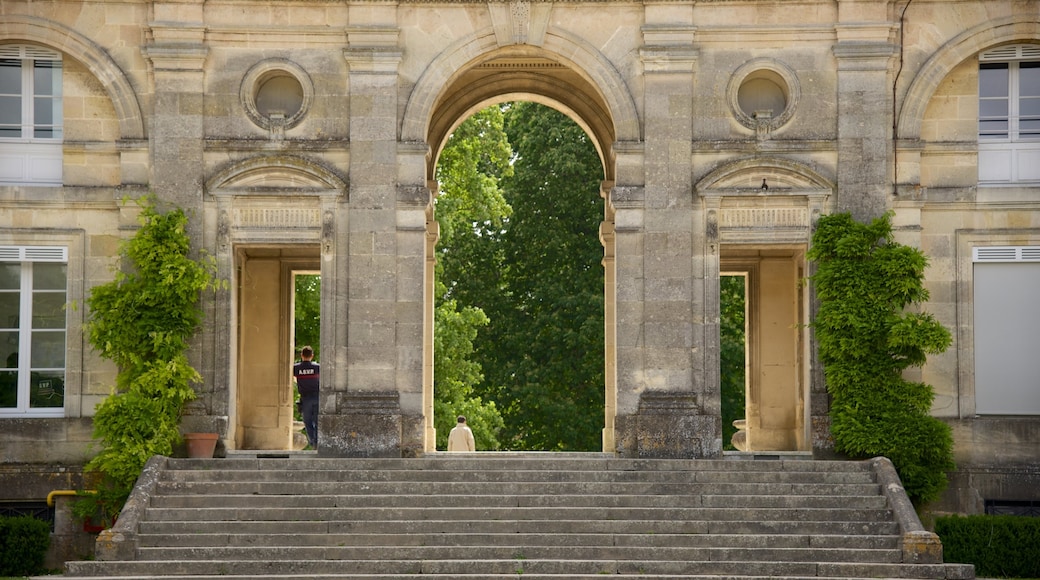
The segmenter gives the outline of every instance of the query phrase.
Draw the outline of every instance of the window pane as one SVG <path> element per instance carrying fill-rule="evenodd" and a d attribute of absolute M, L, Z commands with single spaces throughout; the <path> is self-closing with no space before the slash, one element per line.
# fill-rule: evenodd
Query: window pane
<path fill-rule="evenodd" d="M 40 290 L 47 289 L 64 291 L 66 288 L 66 279 L 67 265 L 63 263 L 37 262 L 33 264 L 33 286 L 34 290 Z"/>
<path fill-rule="evenodd" d="M 21 264 L 16 262 L 0 262 L 0 289 L 9 289 L 20 290 L 21 268 Z"/>
<path fill-rule="evenodd" d="M 51 372 L 32 372 L 30 380 L 30 408 L 47 408 L 62 407 L 64 399 L 64 372 Z"/>
<path fill-rule="evenodd" d="M 985 63 L 980 65 L 979 78 L 979 97 L 1004 97 L 1008 96 L 1008 63 Z"/>
<path fill-rule="evenodd" d="M 1032 119 L 1028 120 L 1021 120 L 1019 124 L 1019 136 L 1027 138 L 1036 138 L 1040 133 L 1040 119 Z"/>
<path fill-rule="evenodd" d="M 1027 117 L 1040 116 L 1040 98 L 1025 98 L 1020 101 L 1019 106 L 1019 113 L 1021 117 Z"/>
<path fill-rule="evenodd" d="M 4 129 L 17 130 L 18 134 L 13 136 L 20 137 L 21 115 L 22 100 L 20 95 L 0 95 L 0 125 L 4 125 Z M 2 136 L 11 136 L 5 134 Z"/>
<path fill-rule="evenodd" d="M 32 332 L 30 366 L 35 369 L 42 368 L 65 368 L 65 332 L 49 331 L 41 331 L 37 330 Z"/>
<path fill-rule="evenodd" d="M 60 138 L 62 121 L 61 100 L 52 98 L 36 98 L 34 101 L 34 138 Z"/>
<path fill-rule="evenodd" d="M 34 124 L 50 126 L 54 125 L 54 113 L 53 106 L 54 100 L 49 97 L 35 97 L 33 106 L 34 108 Z"/>
<path fill-rule="evenodd" d="M 18 365 L 18 332 L 0 332 L 0 368 L 9 369 L 17 369 Z"/>
<path fill-rule="evenodd" d="M 1007 137 L 1008 125 L 1008 121 L 980 121 L 980 138 L 996 138 Z"/>
<path fill-rule="evenodd" d="M 65 307 L 65 293 L 34 293 L 33 298 L 32 311 L 32 327 L 35 329 L 64 329 L 66 320 L 64 307 Z"/>
<path fill-rule="evenodd" d="M 0 371 L 0 408 L 13 408 L 17 407 L 17 372 L 13 371 Z"/>
<path fill-rule="evenodd" d="M 996 117 L 1008 117 L 1008 100 L 1004 99 L 986 99 L 979 102 L 980 109 L 979 113 L 981 117 L 985 118 Z"/>
<path fill-rule="evenodd" d="M 22 91 L 21 72 L 21 61 L 13 59 L 0 59 L 0 94 L 7 95 L 20 95 Z"/>
<path fill-rule="evenodd" d="M 0 292 L 0 328 L 11 330 L 17 330 L 19 326 L 20 300 L 20 293 L 14 292 Z"/>
<path fill-rule="evenodd" d="M 61 61 L 34 61 L 34 92 L 36 96 L 61 96 Z"/>
<path fill-rule="evenodd" d="M 1024 97 L 1027 96 L 1040 96 L 1040 62 L 1023 62 L 1019 64 L 1019 95 Z"/>

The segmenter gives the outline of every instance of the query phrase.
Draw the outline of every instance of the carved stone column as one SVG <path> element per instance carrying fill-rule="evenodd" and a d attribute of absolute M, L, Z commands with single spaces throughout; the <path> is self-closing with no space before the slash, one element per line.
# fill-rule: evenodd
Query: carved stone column
<path fill-rule="evenodd" d="M 326 456 L 401 456 L 402 446 L 421 447 L 421 438 L 404 444 L 402 437 L 402 382 L 413 381 L 415 415 L 419 415 L 421 404 L 421 274 L 417 278 L 415 290 L 400 287 L 399 272 L 405 269 L 422 272 L 422 227 L 419 223 L 418 245 L 400 238 L 398 219 L 398 174 L 397 145 L 398 83 L 397 68 L 402 58 L 395 21 L 395 7 L 386 5 L 351 6 L 351 27 L 346 30 L 348 46 L 343 53 L 349 68 L 350 201 L 345 220 L 346 236 L 337 251 L 349 253 L 343 271 L 335 279 L 337 310 L 343 315 L 337 328 L 335 384 L 322 384 L 325 392 L 319 428 L 319 454 Z M 401 303 L 401 296 L 408 296 L 408 304 Z"/>
<path fill-rule="evenodd" d="M 888 198 L 892 191 L 892 89 L 890 68 L 900 48 L 888 42 L 892 27 L 884 3 L 861 0 L 840 0 L 839 5 L 839 23 L 836 28 L 838 41 L 832 50 L 837 60 L 838 152 L 838 187 L 834 211 L 847 211 L 860 220 L 877 217 L 886 211 Z"/>
<path fill-rule="evenodd" d="M 619 334 L 618 405 L 616 451 L 626 457 L 712 457 L 721 453 L 721 428 L 718 417 L 705 413 L 718 404 L 718 384 L 705 384 L 703 231 L 699 204 L 694 204 L 690 166 L 694 109 L 693 88 L 697 58 L 692 10 L 669 10 L 667 18 L 650 11 L 643 29 L 644 45 L 640 50 L 644 70 L 645 136 L 641 208 L 630 217 L 640 217 L 639 223 L 628 223 L 629 209 L 617 201 L 618 261 L 640 260 L 640 269 L 631 268 L 627 261 L 619 271 L 618 330 Z M 630 275 L 641 275 L 641 283 L 630 286 L 639 296 L 622 294 Z M 621 254 L 632 249 L 641 254 L 630 258 Z"/>

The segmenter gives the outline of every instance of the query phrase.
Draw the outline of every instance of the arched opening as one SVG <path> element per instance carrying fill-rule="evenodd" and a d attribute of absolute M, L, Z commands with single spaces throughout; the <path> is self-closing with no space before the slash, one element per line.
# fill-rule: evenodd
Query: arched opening
<path fill-rule="evenodd" d="M 600 240 L 603 288 L 603 425 L 600 449 L 611 451 L 613 446 L 613 418 L 616 405 L 614 328 L 613 213 L 609 197 L 614 172 L 612 148 L 615 135 L 609 112 L 603 98 L 593 85 L 572 66 L 548 56 L 532 55 L 529 47 L 522 51 L 504 51 L 476 63 L 457 74 L 440 95 L 432 109 L 427 135 L 432 150 L 427 165 L 427 179 L 437 196 L 437 164 L 452 133 L 469 117 L 487 107 L 519 101 L 545 105 L 566 116 L 580 127 L 594 147 L 602 170 L 598 192 L 607 202 L 600 202 L 602 214 L 598 229 L 587 233 Z M 437 431 L 435 427 L 434 397 L 435 285 L 434 274 L 440 228 L 436 220 L 435 205 L 431 200 L 427 222 L 426 280 L 424 330 L 424 379 L 425 451 L 436 451 Z"/>

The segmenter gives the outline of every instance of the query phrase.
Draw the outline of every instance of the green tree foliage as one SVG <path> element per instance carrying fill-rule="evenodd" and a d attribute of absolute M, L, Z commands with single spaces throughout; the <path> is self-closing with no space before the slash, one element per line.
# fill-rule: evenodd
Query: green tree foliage
<path fill-rule="evenodd" d="M 190 257 L 190 241 L 186 232 L 187 216 L 178 208 L 161 214 L 150 199 L 141 200 L 140 227 L 132 238 L 124 241 L 120 251 L 122 268 L 111 282 L 95 287 L 86 301 L 89 311 L 87 337 L 92 347 L 103 357 L 115 362 L 119 369 L 114 392 L 98 405 L 94 419 L 94 437 L 100 441 L 101 450 L 86 466 L 87 470 L 101 474 L 101 489 L 96 497 L 112 511 L 118 511 L 147 460 L 154 455 L 169 455 L 180 438 L 178 426 L 183 405 L 196 397 L 192 385 L 201 379 L 186 357 L 190 340 L 201 322 L 203 313 L 198 304 L 200 292 L 213 287 L 215 267 L 212 260 L 195 260 Z"/>
<path fill-rule="evenodd" d="M 435 393 L 434 410 L 438 449 L 446 449 L 449 432 L 455 426 L 457 414 L 465 416 L 480 450 L 496 450 L 500 448 L 499 435 L 504 425 L 502 417 L 493 401 L 485 401 L 474 395 L 474 387 L 483 379 L 480 364 L 472 359 L 478 329 L 488 323 L 488 318 L 479 308 L 467 307 L 459 309 L 455 300 L 447 299 L 435 308 L 435 335 L 434 358 Z M 443 291 L 443 284 L 437 284 Z"/>
<path fill-rule="evenodd" d="M 745 276 L 721 276 L 720 281 L 720 303 L 721 307 L 720 330 L 721 345 L 720 354 L 723 441 L 726 449 L 733 450 L 732 437 L 737 430 L 733 425 L 733 421 L 745 418 L 746 393 L 745 382 L 746 368 L 745 345 Z"/>
<path fill-rule="evenodd" d="M 604 211 L 599 191 L 603 173 L 601 162 L 591 140 L 579 126 L 558 111 L 533 103 L 514 103 L 507 112 L 506 132 L 515 151 L 513 175 L 502 180 L 508 203 L 514 209 L 501 243 L 508 291 L 486 310 L 493 326 L 479 350 L 494 400 L 501 406 L 506 422 L 504 437 L 516 449 L 600 451 L 604 396 L 604 354 L 602 246 L 597 233 Z"/>
<path fill-rule="evenodd" d="M 566 116 L 534 103 L 513 103 L 500 107 L 488 107 L 458 127 L 437 163 L 442 193 L 436 208 L 442 236 L 438 249 L 438 277 L 445 285 L 439 294 L 438 331 L 466 321 L 474 351 L 465 357 L 477 364 L 484 378 L 473 385 L 473 397 L 487 407 L 492 400 L 505 421 L 499 439 L 503 448 L 539 450 L 600 450 L 603 419 L 603 297 L 602 248 L 597 233 L 604 211 L 598 188 L 603 176 L 600 160 L 588 136 Z M 437 410 L 436 420 L 440 434 L 455 418 Z M 435 369 L 436 401 L 441 401 L 445 376 Z M 484 443 L 477 424 L 469 420 L 481 449 Z M 473 307 L 487 317 L 486 327 L 475 314 L 464 314 Z"/>
<path fill-rule="evenodd" d="M 922 283 L 927 260 L 921 251 L 894 242 L 889 214 L 864 225 L 845 213 L 821 217 L 808 258 L 816 262 L 817 272 L 811 277 L 820 306 L 813 324 L 831 402 L 831 428 L 837 450 L 859 459 L 883 455 L 892 460 L 911 499 L 918 505 L 935 499 L 946 486 L 946 472 L 954 468 L 952 457 L 952 436 L 948 425 L 928 415 L 935 394 L 929 385 L 904 379 L 903 370 L 925 364 L 927 354 L 942 353 L 951 343 L 950 332 L 929 314 L 905 310 L 910 306 L 928 300 L 928 293 Z"/>
<path fill-rule="evenodd" d="M 489 107 L 470 117 L 455 130 L 439 157 L 437 172 L 441 193 L 437 200 L 436 215 L 440 228 L 435 295 L 434 394 L 434 412 L 438 448 L 445 450 L 449 431 L 455 425 L 457 415 L 465 415 L 480 450 L 500 449 L 499 435 L 504 422 L 494 402 L 475 395 L 475 389 L 483 378 L 481 365 L 473 356 L 478 330 L 490 322 L 481 307 L 485 301 L 481 297 L 502 291 L 498 281 L 501 254 L 491 243 L 497 239 L 511 211 L 499 186 L 500 178 L 513 172 L 509 163 L 512 153 L 503 130 L 503 115 L 499 107 Z"/>
<path fill-rule="evenodd" d="M 295 291 L 294 296 L 294 310 L 295 348 L 297 353 L 304 346 L 310 345 L 314 351 L 314 361 L 320 361 L 320 299 L 321 279 L 319 274 L 297 274 L 294 278 Z"/>

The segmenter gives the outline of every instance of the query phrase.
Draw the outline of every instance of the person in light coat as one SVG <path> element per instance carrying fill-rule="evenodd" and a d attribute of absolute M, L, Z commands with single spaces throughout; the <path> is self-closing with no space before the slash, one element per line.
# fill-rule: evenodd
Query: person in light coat
<path fill-rule="evenodd" d="M 470 452 L 475 451 L 475 441 L 471 430 L 466 423 L 466 418 L 460 415 L 457 419 L 457 424 L 449 433 L 447 450 L 450 452 L 454 451 L 463 452 L 468 451 Z"/>

